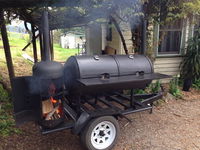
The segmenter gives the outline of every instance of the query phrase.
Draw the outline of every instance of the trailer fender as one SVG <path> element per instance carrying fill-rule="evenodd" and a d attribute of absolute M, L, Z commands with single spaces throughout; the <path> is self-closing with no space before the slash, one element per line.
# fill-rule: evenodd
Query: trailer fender
<path fill-rule="evenodd" d="M 91 119 L 90 115 L 86 112 L 83 112 L 78 119 L 75 124 L 74 129 L 73 127 L 72 131 L 74 134 L 79 134 L 81 131 L 89 121 Z"/>

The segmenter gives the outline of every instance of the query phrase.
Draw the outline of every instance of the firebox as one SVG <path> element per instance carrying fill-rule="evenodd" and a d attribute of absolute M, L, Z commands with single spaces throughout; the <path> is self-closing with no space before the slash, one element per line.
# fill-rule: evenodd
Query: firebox
<path fill-rule="evenodd" d="M 13 96 L 17 99 L 14 103 L 19 107 L 15 107 L 15 112 L 17 120 L 21 120 L 22 122 L 28 118 L 31 120 L 36 120 L 43 126 L 49 128 L 54 127 L 58 124 L 63 120 L 62 105 L 62 101 L 63 97 L 62 93 L 64 89 L 63 78 L 63 65 L 60 63 L 54 61 L 50 61 L 49 33 L 48 16 L 48 12 L 44 11 L 42 18 L 42 24 L 41 31 L 43 35 L 44 43 L 43 42 L 44 47 L 45 57 L 41 62 L 37 63 L 33 66 L 32 71 L 33 75 L 29 77 L 25 77 L 17 78 L 13 81 Z"/>

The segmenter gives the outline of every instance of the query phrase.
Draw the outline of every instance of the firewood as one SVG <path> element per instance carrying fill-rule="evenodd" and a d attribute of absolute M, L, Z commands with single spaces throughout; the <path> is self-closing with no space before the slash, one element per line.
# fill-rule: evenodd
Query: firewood
<path fill-rule="evenodd" d="M 52 111 L 48 113 L 45 119 L 46 120 L 50 120 L 51 117 L 53 117 L 53 115 L 57 110 L 59 107 L 58 105 L 57 107 L 55 107 Z"/>
<path fill-rule="evenodd" d="M 49 100 L 42 101 L 42 110 L 43 114 L 46 114 L 50 112 L 54 109 L 53 106 L 52 102 L 48 99 Z"/>

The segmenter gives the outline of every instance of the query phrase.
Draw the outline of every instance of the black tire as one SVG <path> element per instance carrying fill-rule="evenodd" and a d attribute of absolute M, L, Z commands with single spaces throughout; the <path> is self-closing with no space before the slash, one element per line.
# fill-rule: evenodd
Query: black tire
<path fill-rule="evenodd" d="M 84 130 L 81 134 L 81 141 L 83 145 L 84 145 L 86 149 L 91 150 L 108 150 L 112 149 L 116 142 L 119 136 L 120 129 L 119 126 L 118 122 L 114 117 L 110 116 L 104 116 L 102 117 L 101 117 L 91 120 L 89 124 L 86 126 Z M 96 144 L 96 142 L 97 144 L 99 139 L 100 141 L 100 143 L 104 141 L 103 145 L 101 144 L 104 147 L 99 148 Z M 99 132 L 98 137 L 91 137 L 97 134 L 95 132 L 96 129 L 96 132 Z M 100 125 L 103 131 L 101 131 L 97 130 Z M 113 133 L 112 131 L 111 129 L 113 129 Z M 105 140 L 101 140 L 101 138 L 103 139 Z M 110 140 L 109 138 L 109 135 L 110 136 Z M 107 135 L 108 137 L 106 137 Z M 92 144 L 93 142 L 94 144 Z M 96 145 L 96 147 L 94 146 Z M 93 135 L 92 134 L 93 132 Z M 109 134 L 110 132 L 110 135 Z M 96 138 L 98 139 L 95 139 Z"/>

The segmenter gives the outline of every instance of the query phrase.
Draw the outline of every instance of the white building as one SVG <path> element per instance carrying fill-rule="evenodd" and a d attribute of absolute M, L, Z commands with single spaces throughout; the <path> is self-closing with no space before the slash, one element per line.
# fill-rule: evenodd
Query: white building
<path fill-rule="evenodd" d="M 76 35 L 71 33 L 68 33 L 68 34 L 61 36 L 61 46 L 62 48 L 66 48 L 73 49 L 78 48 L 78 44 L 80 49 L 81 47 L 82 49 L 83 44 L 84 46 L 85 40 L 85 36 Z"/>

